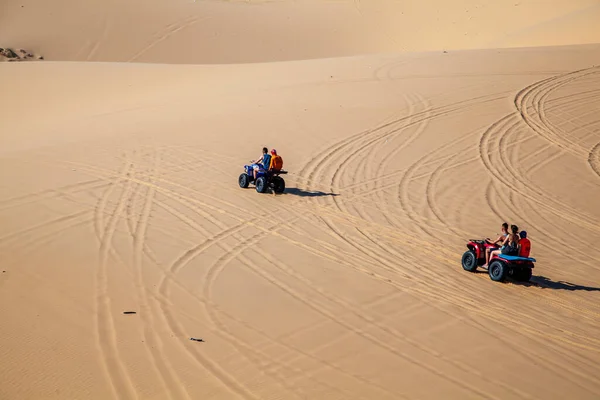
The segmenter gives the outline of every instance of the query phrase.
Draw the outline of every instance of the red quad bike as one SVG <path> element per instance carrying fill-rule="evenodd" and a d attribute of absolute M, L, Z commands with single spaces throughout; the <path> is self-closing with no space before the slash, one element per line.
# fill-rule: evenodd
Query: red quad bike
<path fill-rule="evenodd" d="M 508 277 L 516 281 L 524 282 L 528 282 L 532 275 L 532 270 L 536 261 L 535 258 L 515 256 L 500 254 L 492 257 L 488 266 L 488 271 L 490 278 L 494 281 L 503 281 Z M 464 270 L 471 272 L 475 272 L 477 267 L 485 265 L 486 251 L 487 247 L 493 250 L 498 249 L 484 240 L 475 240 L 471 239 L 467 244 L 468 250 L 462 255 L 462 266 Z"/>

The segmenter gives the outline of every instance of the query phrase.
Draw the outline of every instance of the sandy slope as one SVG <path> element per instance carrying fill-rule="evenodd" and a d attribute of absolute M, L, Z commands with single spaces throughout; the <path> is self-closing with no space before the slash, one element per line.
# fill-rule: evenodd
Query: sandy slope
<path fill-rule="evenodd" d="M 271 0 L 129 0 L 125 2 L 110 0 L 56 0 L 48 3 L 31 0 L 4 0 L 0 6 L 0 45 L 26 48 L 44 55 L 47 60 L 191 63 L 232 63 L 317 58 L 386 52 L 488 48 L 579 44 L 600 42 L 600 30 L 597 26 L 600 19 L 600 5 L 597 0 L 499 0 L 495 1 L 465 0 L 442 1 L 372 0 Z"/>
<path fill-rule="evenodd" d="M 38 2 L 5 0 L 0 6 L 0 46 L 25 47 L 51 61 L 0 64 L 0 399 L 424 399 L 596 399 L 600 397 L 600 235 L 600 44 L 572 45 L 599 42 L 597 1 L 439 2 L 373 1 L 138 1 Z M 496 235 L 503 220 L 528 230 L 537 262 L 531 284 L 493 283 L 485 273 L 467 274 L 459 264 L 467 239 Z M 276 196 L 237 187 L 242 164 L 258 156 L 262 145 L 279 149 L 288 170 L 286 194 Z M 423 50 L 554 44 L 567 46 L 441 52 Z"/>
<path fill-rule="evenodd" d="M 598 117 L 600 77 L 598 46 L 415 54 L 222 67 L 161 65 L 32 63 L 1 66 L 0 86 L 12 95 L 2 97 L 0 245 L 3 256 L 0 280 L 0 398 L 286 398 L 390 398 L 599 398 L 600 252 L 592 244 L 598 240 L 600 183 Z M 494 235 L 504 219 L 529 231 L 537 263 L 533 285 L 495 284 L 484 274 L 464 273 L 459 265 L 466 238 Z M 290 170 L 287 194 L 275 197 L 236 187 L 241 165 L 264 145 L 278 148 Z"/>

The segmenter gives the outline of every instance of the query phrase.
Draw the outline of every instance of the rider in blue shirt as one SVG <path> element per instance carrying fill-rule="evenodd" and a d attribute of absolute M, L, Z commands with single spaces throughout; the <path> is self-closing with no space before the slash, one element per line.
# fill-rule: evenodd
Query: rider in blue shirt
<path fill-rule="evenodd" d="M 256 176 L 258 171 L 267 171 L 269 168 L 270 164 L 271 156 L 268 152 L 268 148 L 264 147 L 263 149 L 263 153 L 259 159 L 252 162 L 254 180 L 256 180 Z"/>

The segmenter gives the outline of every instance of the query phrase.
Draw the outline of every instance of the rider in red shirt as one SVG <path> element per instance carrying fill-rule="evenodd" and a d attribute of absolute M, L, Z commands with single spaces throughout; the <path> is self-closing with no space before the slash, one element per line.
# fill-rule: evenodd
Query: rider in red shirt
<path fill-rule="evenodd" d="M 525 231 L 521 231 L 519 235 L 520 235 L 520 238 L 519 243 L 520 247 L 519 256 L 522 257 L 529 257 L 530 252 L 531 248 L 531 243 L 529 239 L 527 239 L 527 232 Z"/>

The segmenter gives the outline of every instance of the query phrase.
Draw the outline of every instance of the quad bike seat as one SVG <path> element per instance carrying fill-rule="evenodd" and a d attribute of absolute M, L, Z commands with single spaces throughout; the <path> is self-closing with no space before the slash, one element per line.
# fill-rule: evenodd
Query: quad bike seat
<path fill-rule="evenodd" d="M 270 170 L 269 173 L 275 175 L 283 174 L 287 174 L 288 172 L 284 170 Z"/>
<path fill-rule="evenodd" d="M 536 262 L 535 258 L 527 257 L 523 257 L 510 255 L 500 254 L 498 257 L 508 261 L 527 261 Z"/>

